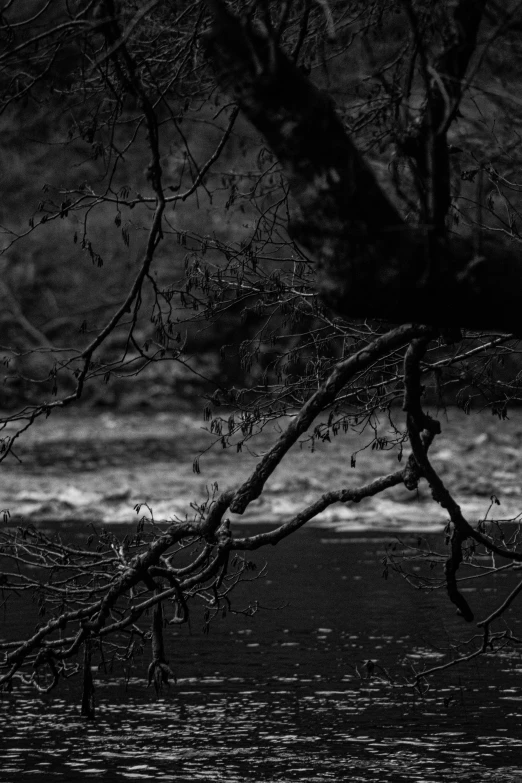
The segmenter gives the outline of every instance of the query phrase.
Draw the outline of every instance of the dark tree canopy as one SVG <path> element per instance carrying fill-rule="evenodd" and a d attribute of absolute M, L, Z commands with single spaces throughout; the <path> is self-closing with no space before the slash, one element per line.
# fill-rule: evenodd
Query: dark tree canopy
<path fill-rule="evenodd" d="M 266 140 L 281 163 L 298 208 L 291 227 L 292 235 L 313 258 L 319 271 L 318 286 L 327 304 L 343 317 L 373 317 L 398 322 L 426 322 L 442 328 L 498 329 L 518 334 L 517 295 L 522 267 L 518 237 L 491 238 L 453 235 L 447 225 L 452 196 L 449 131 L 458 114 L 468 67 L 476 51 L 477 35 L 486 2 L 462 2 L 445 4 L 447 30 L 442 30 L 442 49 L 435 55 L 414 7 L 405 2 L 402 8 L 411 21 L 415 53 L 421 60 L 423 96 L 420 110 L 401 131 L 398 146 L 414 164 L 422 202 L 418 222 L 409 225 L 390 202 L 340 120 L 330 97 L 315 87 L 298 66 L 276 46 L 276 39 L 265 29 L 264 33 L 232 16 L 221 2 L 212 3 L 216 18 L 208 45 L 221 85 L 232 92 L 239 105 Z"/>

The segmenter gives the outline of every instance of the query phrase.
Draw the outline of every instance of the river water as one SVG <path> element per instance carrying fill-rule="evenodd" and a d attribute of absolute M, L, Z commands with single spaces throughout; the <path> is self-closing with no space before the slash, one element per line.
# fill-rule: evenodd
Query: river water
<path fill-rule="evenodd" d="M 333 534 L 312 528 L 271 551 L 265 579 L 242 586 L 234 600 L 239 609 L 257 599 L 264 608 L 251 618 L 231 615 L 216 620 L 206 636 L 198 619 L 168 636 L 169 658 L 179 680 L 158 698 L 145 686 L 145 659 L 123 674 L 97 677 L 97 720 L 91 723 L 80 718 L 78 685 L 40 698 L 24 688 L 3 696 L 0 706 L 1 780 L 16 781 L 37 774 L 40 780 L 76 780 L 106 774 L 106 779 L 251 782 L 304 780 L 405 781 L 522 781 L 522 659 L 518 652 L 509 651 L 442 675 L 424 696 L 401 684 L 411 668 L 440 661 L 449 640 L 472 634 L 462 627 L 443 593 L 420 594 L 394 575 L 384 581 L 380 561 L 390 536 Z M 491 609 L 512 587 L 512 577 L 498 574 L 487 595 L 476 595 L 475 607 L 480 614 Z M 519 623 L 516 609 L 509 618 L 515 631 Z M 369 658 L 376 666 L 370 678 L 365 663 Z M 20 616 L 18 632 L 24 629 L 24 616 Z"/>
<path fill-rule="evenodd" d="M 239 586 L 233 600 L 239 610 L 257 601 L 262 608 L 252 617 L 230 614 L 213 622 L 209 635 L 204 634 L 202 618 L 195 614 L 189 625 L 168 632 L 168 655 L 178 680 L 158 698 L 146 684 L 146 655 L 127 670 L 110 676 L 96 671 L 97 719 L 93 722 L 80 719 L 79 682 L 40 697 L 25 686 L 0 696 L 0 781 L 18 781 L 36 775 L 38 780 L 86 780 L 103 774 L 107 780 L 212 781 L 262 783 L 270 781 L 403 781 L 425 783 L 454 780 L 522 783 L 522 651 L 508 650 L 440 675 L 423 695 L 404 684 L 414 668 L 441 663 L 450 643 L 471 637 L 473 629 L 456 616 L 443 591 L 426 594 L 415 590 L 394 573 L 385 581 L 381 562 L 387 546 L 398 539 L 415 545 L 419 533 L 405 520 L 382 522 L 373 529 L 360 518 L 347 521 L 326 519 L 252 558 L 268 569 L 264 578 Z M 85 487 L 89 483 L 81 466 L 73 466 L 66 478 L 59 456 L 72 440 L 69 433 L 49 454 L 49 471 L 42 459 L 28 463 L 27 482 L 32 475 L 37 486 Z M 466 595 L 480 620 L 503 600 L 516 583 L 516 572 L 497 573 L 483 588 L 466 587 Z M 46 511 L 30 500 L 41 516 L 34 523 L 74 536 L 79 529 L 74 504 L 69 501 L 69 518 L 53 519 L 52 495 Z M 29 629 L 30 611 L 5 612 L 0 620 L 0 636 L 18 637 Z M 111 470 L 120 470 L 121 464 L 105 466 L 101 485 L 92 459 L 90 487 L 104 494 Z M 519 607 L 515 604 L 508 616 L 510 627 L 521 635 Z M 301 475 L 301 486 L 293 489 L 296 499 L 315 487 Z M 427 530 L 439 525 L 425 525 L 426 512 L 420 498 L 416 513 Z M 115 495 L 118 505 L 135 501 L 124 492 Z M 91 457 L 84 441 L 80 462 Z M 12 486 L 21 488 L 25 481 L 18 475 Z M 506 475 L 514 467 L 504 461 L 501 466 Z M 238 534 L 252 532 L 252 525 L 237 530 Z M 128 459 L 129 450 L 124 448 L 121 463 Z M 267 524 L 255 519 L 256 531 Z M 158 463 L 157 479 L 166 465 Z M 371 677 L 365 662 L 374 663 Z M 318 471 L 327 470 L 323 458 Z"/>

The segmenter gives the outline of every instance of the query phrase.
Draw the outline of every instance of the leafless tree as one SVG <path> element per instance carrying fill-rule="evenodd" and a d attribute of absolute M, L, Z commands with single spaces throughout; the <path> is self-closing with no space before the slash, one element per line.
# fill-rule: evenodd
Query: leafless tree
<path fill-rule="evenodd" d="M 96 243 L 96 215 L 109 213 L 126 249 L 130 234 L 145 234 L 132 282 L 102 303 L 93 335 L 50 339 L 44 318 L 34 325 L 8 278 L 3 286 L 15 328 L 5 346 L 8 383 L 24 382 L 32 389 L 26 405 L 5 415 L 2 460 L 15 457 L 18 437 L 38 418 L 75 403 L 100 380 L 138 376 L 156 361 L 189 367 L 198 329 L 216 328 L 239 311 L 255 325 L 239 345 L 226 335 L 242 364 L 242 386 L 213 378 L 204 413 L 216 443 L 239 450 L 271 421 L 283 421 L 282 432 L 244 484 L 212 495 L 174 523 L 143 522 L 132 536 L 120 540 L 105 532 L 80 548 L 31 528 L 3 533 L 3 594 L 31 591 L 49 615 L 28 639 L 0 644 L 5 653 L 0 683 L 7 687 L 29 667 L 34 684 L 47 690 L 82 668 L 84 675 L 83 713 L 92 714 L 91 656 L 128 658 L 136 645 L 152 639 L 151 681 L 158 687 L 171 676 L 163 639 L 164 623 L 186 623 L 193 601 L 205 603 L 207 624 L 219 611 L 234 611 L 229 594 L 252 570 L 245 553 L 283 540 L 333 503 L 355 503 L 400 484 L 413 492 L 422 480 L 448 515 L 447 550 L 416 553 L 428 564 L 443 564 L 441 577 L 416 582 L 416 586 L 443 587 L 465 621 L 472 622 L 475 614 L 459 589 L 460 568 L 469 567 L 485 578 L 495 570 L 478 565 L 476 551 L 492 552 L 513 569 L 522 559 L 517 536 L 501 542 L 487 525 L 472 526 L 430 462 L 428 451 L 442 427 L 423 407 L 425 388 L 430 382 L 441 404 L 448 395 L 468 412 L 476 400 L 504 419 L 509 405 L 518 401 L 518 295 L 521 273 L 517 171 L 520 115 L 517 100 L 499 76 L 499 51 L 509 45 L 516 56 L 521 5 L 451 0 L 444 2 L 250 2 L 69 3 L 50 13 L 49 4 L 37 2 L 27 18 L 9 1 L 0 16 L 5 47 L 0 59 L 4 118 L 23 117 L 23 104 L 62 107 L 70 148 L 90 149 L 90 160 L 77 165 L 88 176 L 51 184 L 26 227 L 4 228 L 4 257 L 47 237 L 50 223 L 71 223 L 75 241 L 97 270 L 107 263 Z M 248 511 L 288 452 L 299 440 L 327 440 L 383 413 L 396 422 L 401 407 L 405 419 L 386 440 L 373 435 L 375 448 L 411 449 L 398 470 L 360 487 L 328 489 L 306 508 L 269 531 L 240 539 L 233 521 Z M 492 628 L 522 589 L 522 582 L 480 626 L 480 640 L 443 667 L 520 641 L 509 632 Z M 206 198 L 222 216 L 211 232 L 202 233 L 183 206 Z M 211 148 L 201 160 L 191 125 L 208 125 Z M 184 256 L 184 277 L 168 268 L 169 253 L 178 245 Z M 66 79 L 45 84 L 57 61 L 71 65 Z M 485 105 L 505 112 L 494 126 L 483 118 Z M 24 367 L 36 355 L 40 358 L 39 377 L 27 378 Z M 128 178 L 146 149 L 150 159 L 144 174 Z M 388 563 L 414 582 L 403 559 Z M 222 172 L 217 167 L 232 143 L 236 148 Z M 416 684 L 443 666 L 416 674 Z M 146 631 L 141 620 L 152 610 L 152 626 Z M 348 76 L 340 79 L 334 66 L 341 63 Z M 368 68 L 356 72 L 363 54 Z"/>

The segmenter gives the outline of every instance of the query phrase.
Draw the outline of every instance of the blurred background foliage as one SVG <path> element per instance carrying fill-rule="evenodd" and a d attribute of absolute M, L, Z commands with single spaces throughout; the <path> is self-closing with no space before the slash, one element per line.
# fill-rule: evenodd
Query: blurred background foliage
<path fill-rule="evenodd" d="M 206 399 L 210 418 L 220 406 L 252 411 L 258 420 L 298 407 L 338 359 L 361 346 L 385 326 L 374 321 L 347 323 L 325 310 L 314 292 L 314 267 L 287 234 L 293 206 L 277 163 L 263 141 L 217 88 L 205 52 L 204 34 L 209 24 L 209 11 L 203 2 L 81 2 L 6 2 L 0 18 L 0 147 L 3 197 L 0 204 L 0 339 L 3 376 L 0 407 L 6 409 L 74 393 L 80 355 L 122 304 L 141 263 L 155 205 L 149 170 L 150 144 L 142 107 L 121 78 L 121 69 L 134 69 L 154 111 L 158 129 L 163 191 L 167 200 L 162 238 L 135 305 L 96 351 L 82 397 L 84 404 L 131 409 L 135 407 L 172 408 L 178 399 Z M 285 50 L 335 101 L 347 128 L 370 161 L 382 185 L 410 223 L 421 219 L 415 144 L 424 100 L 422 57 L 433 63 L 452 35 L 447 23 L 453 2 L 356 2 L 296 0 L 283 3 L 231 2 L 230 7 L 259 25 L 273 25 Z M 474 235 L 479 256 L 484 234 L 520 242 L 520 138 L 522 114 L 517 88 L 521 21 L 518 3 L 508 3 L 487 13 L 458 116 L 450 131 L 452 198 L 447 230 Z M 519 399 L 520 367 L 517 343 L 492 335 L 469 334 L 459 349 L 441 344 L 433 349 L 425 382 L 432 402 L 488 405 L 497 413 Z M 361 377 L 343 403 L 359 416 L 395 403 L 403 391 L 394 358 Z M 128 58 L 108 46 L 106 28 L 115 14 Z M 418 26 L 412 32 L 408 6 Z"/>

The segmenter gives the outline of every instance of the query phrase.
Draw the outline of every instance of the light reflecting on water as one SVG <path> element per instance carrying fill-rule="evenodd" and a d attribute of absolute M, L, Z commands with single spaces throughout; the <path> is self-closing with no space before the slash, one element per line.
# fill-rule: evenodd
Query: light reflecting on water
<path fill-rule="evenodd" d="M 115 778 L 187 781 L 191 780 L 250 781 L 406 780 L 427 783 L 458 779 L 466 781 L 521 781 L 521 713 L 513 712 L 507 725 L 479 733 L 480 711 L 456 704 L 453 714 L 441 709 L 439 693 L 407 706 L 399 703 L 383 684 L 349 683 L 352 687 L 328 689 L 297 679 L 284 687 L 274 682 L 270 692 L 213 678 L 212 682 L 181 682 L 166 698 L 153 702 L 143 699 L 143 682 L 130 683 L 130 690 L 142 690 L 142 695 L 113 700 L 101 689 L 96 723 L 79 720 L 77 706 L 63 699 L 46 700 L 17 699 L 4 706 L 2 781 L 37 774 L 40 779 L 88 777 L 108 773 Z"/>
<path fill-rule="evenodd" d="M 26 686 L 0 698 L 0 780 L 81 780 L 105 774 L 105 779 L 244 782 L 297 781 L 387 781 L 425 783 L 445 781 L 522 783 L 522 659 L 517 649 L 457 671 L 452 669 L 422 698 L 414 689 L 398 687 L 409 665 L 436 664 L 441 658 L 440 647 L 463 628 L 443 593 L 422 595 L 393 577 L 386 582 L 379 577 L 383 539 L 338 537 L 325 540 L 322 531 L 310 531 L 271 552 L 268 580 L 246 585 L 238 603 L 246 603 L 254 593 L 265 606 L 280 606 L 282 595 L 289 606 L 283 610 L 262 612 L 252 618 L 233 616 L 217 621 L 206 637 L 198 624 L 171 630 L 168 641 L 170 659 L 180 679 L 157 701 L 142 676 L 148 660 L 137 663 L 125 681 L 97 672 L 97 720 L 93 723 L 80 719 L 78 684 L 73 683 L 49 696 L 37 697 Z M 511 588 L 508 577 L 499 575 L 482 601 L 485 613 Z M 385 669 L 393 674 L 395 685 L 376 675 L 368 679 L 364 665 L 371 658 L 378 674 Z M 510 619 L 517 632 L 518 610 Z M 16 635 L 23 633 L 23 613 Z"/>

